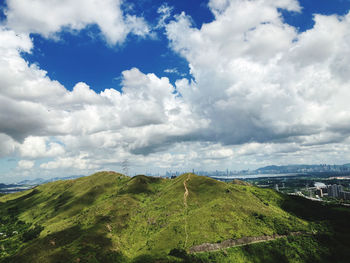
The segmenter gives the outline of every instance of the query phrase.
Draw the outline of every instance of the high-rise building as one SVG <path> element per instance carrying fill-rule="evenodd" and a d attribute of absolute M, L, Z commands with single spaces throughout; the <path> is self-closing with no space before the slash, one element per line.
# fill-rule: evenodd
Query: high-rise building
<path fill-rule="evenodd" d="M 275 187 L 276 191 L 280 191 L 279 190 L 278 184 L 275 184 Z"/>
<path fill-rule="evenodd" d="M 328 191 L 328 196 L 338 198 L 340 197 L 340 192 L 344 191 L 343 190 L 343 186 L 342 185 L 338 185 L 334 184 L 332 185 L 328 185 L 327 189 Z"/>
<path fill-rule="evenodd" d="M 341 191 L 340 194 L 340 198 L 344 200 L 350 200 L 350 192 L 345 191 Z"/>

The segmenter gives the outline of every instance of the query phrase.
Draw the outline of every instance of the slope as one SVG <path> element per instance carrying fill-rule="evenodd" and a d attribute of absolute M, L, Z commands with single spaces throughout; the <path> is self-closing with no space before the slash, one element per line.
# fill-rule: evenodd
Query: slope
<path fill-rule="evenodd" d="M 330 231 L 326 221 L 316 223 L 309 218 L 297 213 L 300 201 L 268 189 L 262 189 L 239 183 L 225 183 L 192 174 L 185 174 L 172 180 L 148 177 L 140 175 L 132 178 L 113 172 L 100 172 L 88 177 L 45 184 L 28 191 L 0 197 L 1 226 L 8 235 L 0 238 L 2 247 L 1 258 L 4 262 L 125 262 L 129 261 L 140 262 L 152 262 L 156 259 L 160 262 L 185 261 L 190 257 L 192 261 L 206 262 L 208 255 L 186 255 L 190 248 L 205 243 L 215 243 L 231 239 L 275 235 L 287 235 L 292 232 L 313 233 Z M 180 251 L 183 255 L 178 257 L 174 251 Z"/>

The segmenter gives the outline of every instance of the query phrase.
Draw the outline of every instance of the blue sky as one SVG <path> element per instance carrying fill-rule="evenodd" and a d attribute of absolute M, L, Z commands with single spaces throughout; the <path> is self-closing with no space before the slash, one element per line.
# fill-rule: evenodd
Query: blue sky
<path fill-rule="evenodd" d="M 99 36 L 99 29 L 92 25 L 76 34 L 61 31 L 59 40 L 49 40 L 42 37 L 38 34 L 32 34 L 35 48 L 31 54 L 23 54 L 29 63 L 36 63 L 43 69 L 47 71 L 50 78 L 58 80 L 70 91 L 80 80 L 85 82 L 98 92 L 111 88 L 120 89 L 120 77 L 123 70 L 135 67 L 146 73 L 153 72 L 159 76 L 166 75 L 173 84 L 179 76 L 173 73 L 164 73 L 164 70 L 177 68 L 180 73 L 190 78 L 188 62 L 168 48 L 169 44 L 163 29 L 156 30 L 157 34 L 155 38 L 147 37 L 143 39 L 130 35 L 123 45 L 111 47 L 106 45 L 105 41 Z M 150 23 L 156 26 L 159 16 L 157 9 L 165 3 L 173 8 L 172 13 L 177 14 L 184 12 L 192 17 L 194 27 L 200 28 L 203 23 L 208 23 L 214 20 L 214 16 L 207 7 L 208 1 L 191 0 L 187 1 L 162 1 L 125 1 L 125 5 L 132 5 L 130 13 L 143 16 Z M 323 14 L 328 15 L 335 14 L 344 15 L 350 8 L 350 0 L 320 0 L 316 2 L 311 0 L 299 1 L 303 9 L 301 13 L 292 12 L 281 10 L 286 23 L 296 27 L 300 31 L 304 31 L 313 27 L 313 14 Z M 1 19 L 6 19 L 3 14 Z M 2 6 L 4 9 L 5 1 Z"/>
<path fill-rule="evenodd" d="M 165 75 L 174 83 L 179 76 L 172 73 L 165 73 L 163 70 L 177 68 L 181 74 L 185 74 L 190 79 L 188 62 L 168 48 L 168 41 L 164 34 L 163 29 L 157 30 L 157 36 L 153 38 L 148 37 L 141 39 L 130 35 L 122 46 L 113 47 L 107 46 L 104 40 L 97 36 L 99 31 L 95 25 L 76 33 L 61 32 L 59 41 L 45 39 L 38 34 L 31 35 L 34 41 L 34 49 L 32 54 L 23 54 L 29 63 L 38 63 L 42 69 L 46 70 L 51 78 L 58 80 L 68 89 L 72 89 L 77 82 L 84 81 L 98 92 L 110 88 L 120 89 L 120 77 L 123 70 L 135 67 L 146 73 L 153 72 L 160 76 Z M 129 12 L 145 17 L 149 23 L 156 25 L 159 17 L 157 10 L 164 3 L 173 8 L 172 14 L 184 12 L 191 16 L 195 27 L 200 28 L 202 24 L 213 21 L 214 17 L 207 6 L 208 1 L 193 0 L 189 1 L 126 1 L 127 5 L 131 4 L 134 8 Z M 314 23 L 313 14 L 323 14 L 328 15 L 335 14 L 344 15 L 350 8 L 350 0 L 322 0 L 316 1 L 304 0 L 299 2 L 303 9 L 301 13 L 280 10 L 286 22 L 302 31 L 312 28 Z"/>
<path fill-rule="evenodd" d="M 350 8 L 350 0 L 337 0 L 333 1 L 327 0 L 320 0 L 316 1 L 308 0 L 299 1 L 303 9 L 301 13 L 297 13 L 283 12 L 282 13 L 286 22 L 298 28 L 298 30 L 303 31 L 307 30 L 313 27 L 314 23 L 313 19 L 313 15 L 316 14 L 330 15 L 334 14 L 343 15 L 347 13 Z"/>
<path fill-rule="evenodd" d="M 120 80 L 121 72 L 132 67 L 136 67 L 146 73 L 153 72 L 159 75 L 166 75 L 173 83 L 179 76 L 173 73 L 164 73 L 164 70 L 177 68 L 180 74 L 184 74 L 190 78 L 188 64 L 185 60 L 168 48 L 168 42 L 164 34 L 164 29 L 156 30 L 156 36 L 140 39 L 134 36 L 129 36 L 125 43 L 120 46 L 107 46 L 103 38 L 96 36 L 99 34 L 97 26 L 91 26 L 73 35 L 69 32 L 61 32 L 59 41 L 45 39 L 38 34 L 32 34 L 35 48 L 31 54 L 25 54 L 25 58 L 31 63 L 38 63 L 40 67 L 48 71 L 48 75 L 53 79 L 57 79 L 68 89 L 72 89 L 77 82 L 83 81 L 90 85 L 94 90 L 99 91 L 109 88 L 113 88 L 120 89 Z M 132 10 L 127 11 L 133 14 L 141 15 L 151 24 L 156 25 L 159 19 L 158 8 L 166 3 L 173 8 L 173 13 L 178 14 L 184 12 L 191 15 L 195 26 L 200 27 L 203 23 L 213 21 L 213 15 L 207 7 L 207 2 L 192 0 L 190 1 L 125 1 L 125 5 L 132 5 Z"/>
<path fill-rule="evenodd" d="M 350 7 L 350 0 L 334 0 L 228 1 L 222 0 L 200 1 L 196 0 L 178 1 L 101 1 L 99 8 L 89 1 L 78 6 L 72 1 L 63 4 L 38 1 L 35 7 L 32 1 L 7 0 L 1 2 L 1 24 L 0 47 L 2 58 L 0 89 L 4 107 L 0 116 L 0 134 L 2 142 L 0 154 L 0 180 L 9 181 L 40 175 L 51 176 L 87 173 L 103 169 L 120 169 L 121 159 L 134 159 L 133 172 L 138 173 L 151 169 L 155 171 L 205 169 L 246 169 L 272 164 L 301 163 L 349 163 L 348 108 L 343 100 L 348 86 L 347 65 L 349 41 L 347 26 Z M 160 24 L 163 13 L 159 12 L 160 8 L 168 12 L 165 20 Z"/>

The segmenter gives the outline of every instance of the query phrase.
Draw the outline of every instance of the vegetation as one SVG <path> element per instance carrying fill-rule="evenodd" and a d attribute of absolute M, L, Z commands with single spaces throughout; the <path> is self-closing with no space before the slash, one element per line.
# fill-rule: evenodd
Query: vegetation
<path fill-rule="evenodd" d="M 296 197 L 287 196 L 270 189 L 263 189 L 240 182 L 224 183 L 205 177 L 189 174 L 185 174 L 174 179 L 153 178 L 140 175 L 132 178 L 112 172 L 100 172 L 88 177 L 45 184 L 28 191 L 0 197 L 1 233 L 7 234 L 0 237 L 0 262 L 156 262 L 321 262 L 336 255 L 339 263 L 350 257 L 350 253 L 344 248 L 349 247 L 350 234 L 346 224 L 350 217 L 350 212 L 347 208 L 316 203 Z M 273 241 L 226 249 L 218 252 L 188 254 L 189 249 L 193 246 L 205 243 L 215 243 L 249 236 L 254 237 L 274 234 L 287 235 L 288 237 Z M 184 208 L 184 183 L 185 179 L 189 193 L 187 200 L 187 209 Z M 299 232 L 304 234 L 296 236 L 288 236 L 292 232 Z"/>

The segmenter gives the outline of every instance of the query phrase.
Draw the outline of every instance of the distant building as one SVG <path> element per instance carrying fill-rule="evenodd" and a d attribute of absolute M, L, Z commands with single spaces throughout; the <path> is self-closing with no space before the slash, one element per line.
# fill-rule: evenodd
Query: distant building
<path fill-rule="evenodd" d="M 319 196 L 317 197 L 321 197 L 319 198 L 323 197 L 323 189 L 321 188 L 317 188 L 315 194 Z"/>
<path fill-rule="evenodd" d="M 338 185 L 334 184 L 332 185 L 328 185 L 327 188 L 328 196 L 330 197 L 339 198 L 340 196 L 340 192 L 343 192 L 343 187 L 342 185 Z"/>
<path fill-rule="evenodd" d="M 276 191 L 279 191 L 279 188 L 277 183 L 275 186 Z"/>
<path fill-rule="evenodd" d="M 344 200 L 350 200 L 350 192 L 345 191 L 341 191 L 340 194 L 339 198 L 343 199 Z"/>

